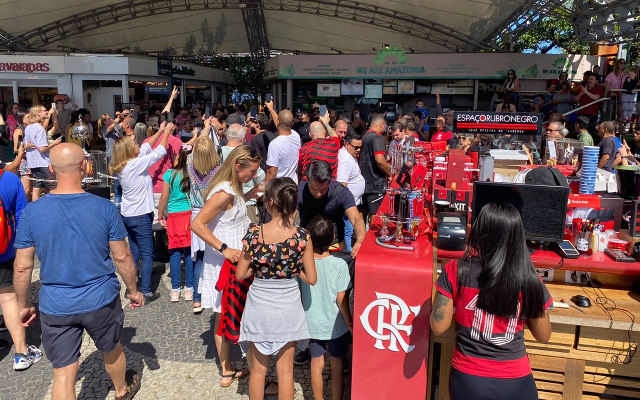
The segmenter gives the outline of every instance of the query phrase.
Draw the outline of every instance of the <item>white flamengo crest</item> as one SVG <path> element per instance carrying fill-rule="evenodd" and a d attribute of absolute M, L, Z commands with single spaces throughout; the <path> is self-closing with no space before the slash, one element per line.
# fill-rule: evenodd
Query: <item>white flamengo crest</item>
<path fill-rule="evenodd" d="M 404 324 L 411 313 L 416 317 L 420 311 L 420 306 L 409 307 L 401 298 L 393 295 L 375 292 L 377 300 L 372 301 L 365 309 L 360 317 L 360 320 L 366 332 L 377 340 L 373 346 L 377 349 L 384 350 L 385 348 L 383 341 L 389 341 L 388 349 L 392 351 L 399 352 L 398 343 L 405 353 L 411 352 L 415 347 L 415 345 L 409 345 L 400 332 L 404 332 L 408 338 L 412 332 L 412 326 Z M 375 306 L 378 308 L 377 326 L 375 330 L 369 325 L 369 314 Z M 385 311 L 391 310 L 390 323 L 384 323 Z"/>

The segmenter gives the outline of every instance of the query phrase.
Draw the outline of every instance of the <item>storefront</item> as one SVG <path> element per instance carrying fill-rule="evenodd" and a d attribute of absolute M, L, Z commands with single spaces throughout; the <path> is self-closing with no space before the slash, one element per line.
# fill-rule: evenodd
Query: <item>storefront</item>
<path fill-rule="evenodd" d="M 170 93 L 170 77 L 159 75 L 158 62 L 155 58 L 114 55 L 74 54 L 70 55 L 0 55 L 0 87 L 1 101 L 5 103 L 16 101 L 26 108 L 34 104 L 42 104 L 48 107 L 56 94 L 65 94 L 80 107 L 88 108 L 94 119 L 102 113 L 113 113 L 119 109 L 137 104 L 143 107 L 152 107 L 154 103 L 163 104 L 168 100 Z M 181 94 L 180 105 L 190 106 L 192 101 L 211 100 L 226 103 L 227 85 L 232 84 L 232 77 L 228 72 L 213 68 L 178 62 L 172 64 L 172 84 L 179 85 Z"/>
<path fill-rule="evenodd" d="M 558 79 L 561 72 L 567 72 L 570 80 L 581 80 L 584 72 L 605 62 L 604 58 L 595 56 L 500 53 L 463 54 L 459 53 L 411 54 L 391 45 L 389 48 L 370 55 L 283 55 L 268 60 L 264 79 L 272 83 L 272 91 L 279 107 L 293 107 L 318 101 L 338 110 L 364 109 L 368 104 L 395 103 L 398 112 L 413 110 L 416 99 L 422 98 L 433 116 L 435 112 L 435 89 L 441 94 L 444 109 L 452 107 L 463 110 L 488 110 L 501 93 L 500 89 L 509 70 L 513 69 L 520 80 L 523 93 L 545 92 L 547 80 Z"/>

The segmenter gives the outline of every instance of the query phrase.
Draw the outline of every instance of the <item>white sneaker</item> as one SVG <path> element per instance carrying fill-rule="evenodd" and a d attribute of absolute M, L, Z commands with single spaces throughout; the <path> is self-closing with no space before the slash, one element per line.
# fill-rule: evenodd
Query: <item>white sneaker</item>
<path fill-rule="evenodd" d="M 25 370 L 42 359 L 43 353 L 39 349 L 32 345 L 28 345 L 28 350 L 27 354 L 16 354 L 14 357 L 14 362 L 13 369 L 17 371 Z"/>

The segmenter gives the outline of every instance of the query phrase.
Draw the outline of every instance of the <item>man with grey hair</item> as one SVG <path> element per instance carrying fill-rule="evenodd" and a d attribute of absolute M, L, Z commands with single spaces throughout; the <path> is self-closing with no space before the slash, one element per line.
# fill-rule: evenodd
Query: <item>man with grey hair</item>
<path fill-rule="evenodd" d="M 134 136 L 134 132 L 136 124 L 137 123 L 135 119 L 129 117 L 124 119 L 120 125 L 121 132 L 128 136 Z"/>
<path fill-rule="evenodd" d="M 330 137 L 327 138 L 327 131 L 324 127 L 328 125 L 328 113 L 323 121 L 315 121 L 310 124 L 309 136 L 313 139 L 304 145 L 300 150 L 299 159 L 299 176 L 306 180 L 306 171 L 310 162 L 314 160 L 322 160 L 327 162 L 331 169 L 332 179 L 335 180 L 337 176 L 338 158 L 338 152 L 341 146 L 341 142 L 334 130 L 329 128 Z"/>
<path fill-rule="evenodd" d="M 243 144 L 245 139 L 246 131 L 244 127 L 238 123 L 234 123 L 229 126 L 226 133 L 227 141 L 226 145 L 222 146 L 221 150 L 222 154 L 221 161 L 222 162 L 226 159 L 233 149 Z"/>
<path fill-rule="evenodd" d="M 221 161 L 227 158 L 234 149 L 244 144 L 246 132 L 245 128 L 241 125 L 237 123 L 233 123 L 227 130 L 226 137 L 228 139 L 228 143 L 221 148 L 222 154 Z M 256 177 L 243 185 L 243 193 L 247 193 L 262 182 L 263 182 L 266 177 L 266 173 L 261 167 L 256 172 Z M 258 223 L 258 212 L 256 199 L 246 200 L 247 214 L 251 222 Z"/>

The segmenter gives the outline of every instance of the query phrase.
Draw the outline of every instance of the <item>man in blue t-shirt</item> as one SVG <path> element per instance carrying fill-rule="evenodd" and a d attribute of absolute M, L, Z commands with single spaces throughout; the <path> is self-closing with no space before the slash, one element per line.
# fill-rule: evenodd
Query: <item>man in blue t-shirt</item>
<path fill-rule="evenodd" d="M 28 300 L 35 255 L 40 259 L 40 314 L 43 347 L 54 368 L 53 398 L 74 398 L 83 332 L 87 331 L 98 349 L 104 353 L 105 368 L 113 380 L 117 399 L 131 399 L 140 387 L 137 373 L 126 370 L 126 360 L 120 340 L 124 319 L 120 296 L 120 285 L 110 253 L 127 288 L 131 308 L 141 307 L 144 303 L 143 295 L 136 289 L 136 272 L 126 240 L 127 233 L 118 211 L 110 201 L 84 192 L 82 186 L 86 165 L 83 150 L 75 144 L 62 144 L 52 149 L 50 155 L 50 171 L 56 174 L 57 188 L 37 202 L 32 202 L 23 210 L 15 241 L 16 254 L 14 283 L 20 309 L 20 324 L 27 326 L 35 320 L 35 309 Z"/>
<path fill-rule="evenodd" d="M 13 267 L 15 256 L 14 244 L 16 227 L 19 222 L 23 210 L 27 203 L 26 195 L 19 177 L 10 172 L 0 170 L 0 197 L 4 211 L 0 216 L 0 223 L 4 223 L 3 218 L 8 217 L 11 238 L 8 246 L 0 256 L 0 303 L 5 323 L 15 347 L 13 366 L 14 370 L 25 370 L 42 358 L 42 353 L 36 346 L 26 344 L 25 328 L 19 324 L 19 306 L 13 284 Z"/>

